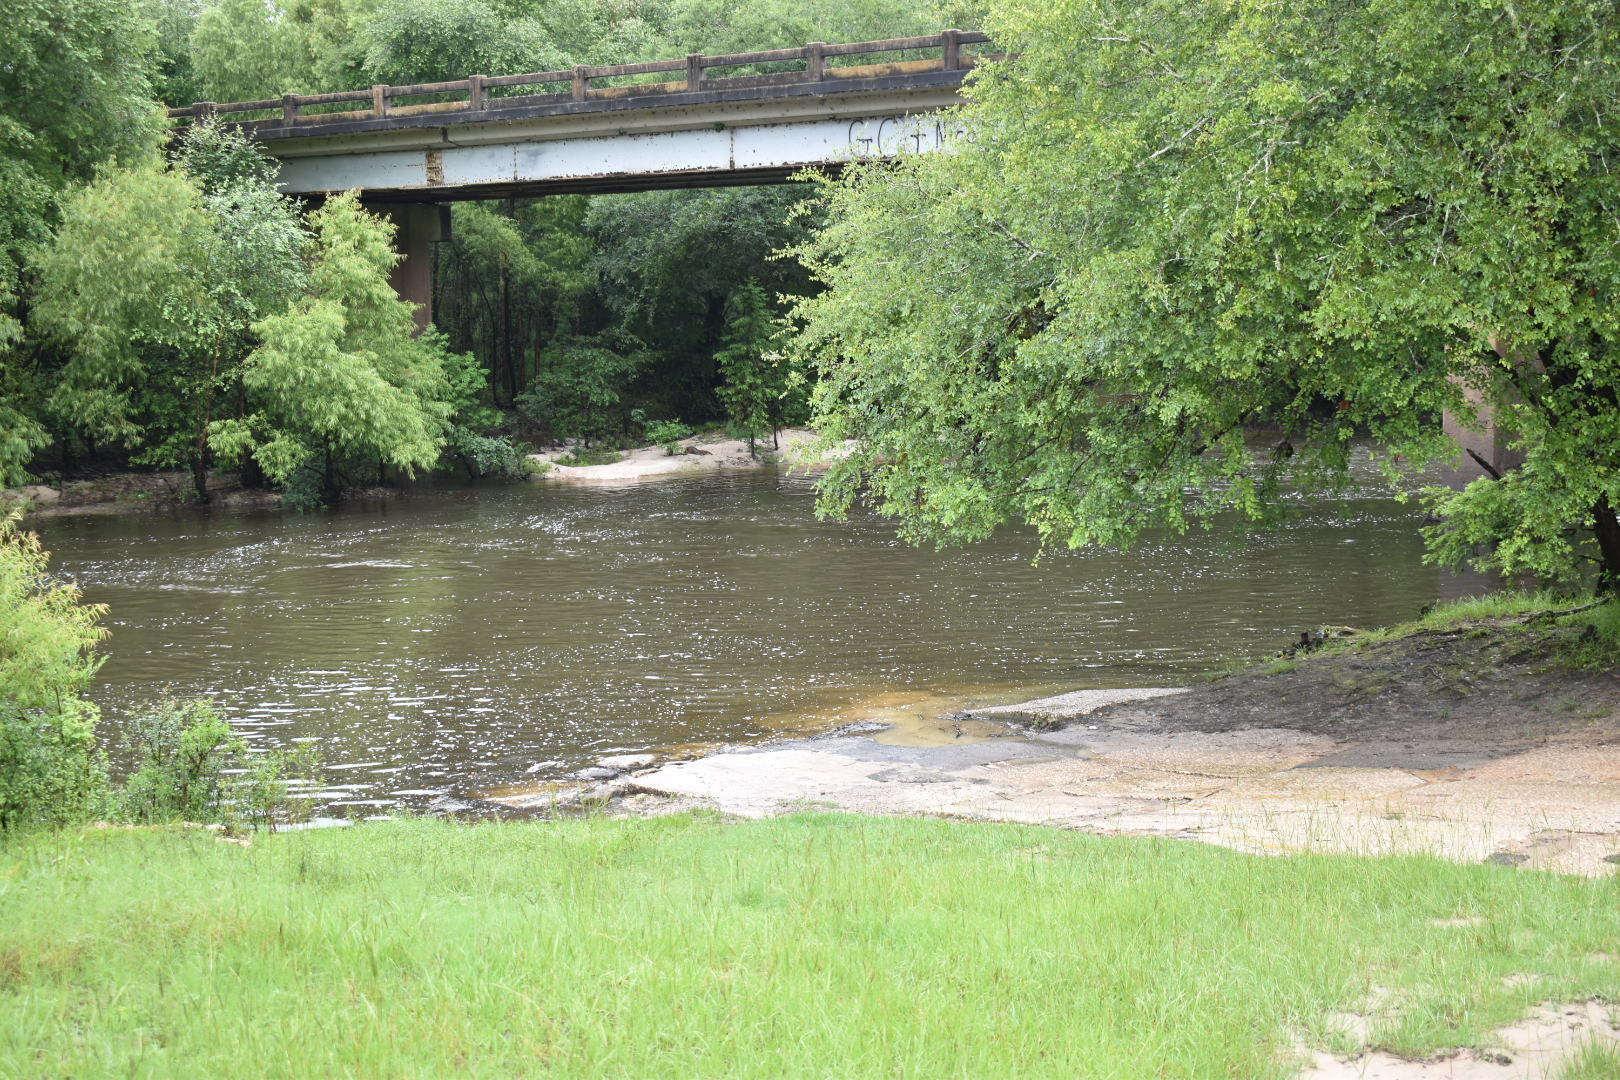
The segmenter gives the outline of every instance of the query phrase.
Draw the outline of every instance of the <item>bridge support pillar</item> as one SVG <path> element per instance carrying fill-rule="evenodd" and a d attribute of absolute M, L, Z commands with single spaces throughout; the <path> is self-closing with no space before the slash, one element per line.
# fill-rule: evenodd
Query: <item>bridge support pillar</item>
<path fill-rule="evenodd" d="M 1461 461 L 1445 478 L 1449 486 L 1459 488 L 1483 475 L 1488 475 L 1493 471 L 1499 475 L 1518 467 L 1524 460 L 1524 454 L 1509 447 L 1514 433 L 1497 426 L 1494 408 L 1484 404 L 1482 394 L 1475 388 L 1464 388 L 1466 407 L 1473 415 L 1464 417 L 1448 410 L 1443 416 L 1443 430 L 1458 446 Z M 1475 428 L 1465 427 L 1465 420 L 1472 420 Z"/>
<path fill-rule="evenodd" d="M 366 207 L 369 211 L 392 222 L 396 226 L 395 248 L 403 257 L 390 274 L 390 283 L 400 298 L 414 305 L 418 334 L 432 323 L 432 296 L 433 272 L 432 245 L 450 238 L 449 206 L 429 203 L 378 203 Z"/>

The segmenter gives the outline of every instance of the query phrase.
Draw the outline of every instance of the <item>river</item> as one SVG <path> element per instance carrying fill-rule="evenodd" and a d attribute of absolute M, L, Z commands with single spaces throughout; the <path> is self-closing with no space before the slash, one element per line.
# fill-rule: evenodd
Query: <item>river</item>
<path fill-rule="evenodd" d="M 63 517 L 38 524 L 58 571 L 110 608 L 108 656 L 96 689 L 113 736 L 127 711 L 163 692 L 211 697 L 255 745 L 318 740 L 331 771 L 330 808 L 354 816 L 568 770 L 606 753 L 754 740 L 871 715 L 938 712 L 967 703 L 1001 703 L 1084 686 L 1175 685 L 1238 655 L 1262 656 L 1320 622 L 1368 625 L 1409 617 L 1451 584 L 1420 563 L 1419 510 L 1387 499 L 1320 502 L 1289 527 L 1237 547 L 1217 534 L 1150 535 L 1128 551 L 1051 552 L 1036 563 L 1033 539 L 1016 531 L 961 551 L 908 548 L 880 518 L 818 521 L 810 479 L 764 470 L 612 489 L 545 484 L 453 488 L 307 515 L 260 511 Z"/>

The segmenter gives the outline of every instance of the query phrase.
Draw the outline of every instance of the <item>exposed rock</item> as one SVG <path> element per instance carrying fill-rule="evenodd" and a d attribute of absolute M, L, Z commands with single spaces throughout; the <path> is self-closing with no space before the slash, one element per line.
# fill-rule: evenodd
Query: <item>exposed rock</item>
<path fill-rule="evenodd" d="M 13 502 L 28 502 L 35 506 L 48 506 L 56 504 L 61 498 L 61 491 L 45 485 L 28 485 L 18 488 L 0 491 L 0 503 Z"/>
<path fill-rule="evenodd" d="M 553 759 L 537 762 L 532 764 L 525 769 L 525 773 L 530 775 L 559 768 L 565 764 L 564 761 Z"/>
<path fill-rule="evenodd" d="M 605 781 L 612 780 L 622 775 L 623 770 L 605 765 L 584 767 L 569 775 L 571 779 L 589 781 Z"/>
<path fill-rule="evenodd" d="M 599 759 L 598 764 L 602 767 L 623 771 L 627 771 L 649 767 L 657 763 L 658 759 L 657 755 L 648 753 L 624 754 L 605 756 Z"/>
<path fill-rule="evenodd" d="M 578 792 L 577 803 L 582 807 L 592 808 L 603 806 L 630 792 L 634 786 L 626 780 L 616 780 L 599 784 Z"/>
<path fill-rule="evenodd" d="M 1040 725 L 1051 725 L 1074 720 L 1110 706 L 1185 693 L 1186 688 L 1126 688 L 1122 689 L 1086 689 L 1013 705 L 975 709 L 966 715 L 1027 721 Z"/>

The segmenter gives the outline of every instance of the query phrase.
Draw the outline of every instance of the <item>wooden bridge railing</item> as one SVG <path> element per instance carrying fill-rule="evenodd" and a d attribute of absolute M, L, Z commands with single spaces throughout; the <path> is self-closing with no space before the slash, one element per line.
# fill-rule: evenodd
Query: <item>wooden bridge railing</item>
<path fill-rule="evenodd" d="M 272 113 L 268 116 L 238 116 L 235 122 L 281 136 L 304 134 L 323 123 L 458 112 L 465 119 L 493 110 L 537 104 L 537 98 L 553 98 L 560 104 L 606 98 L 627 98 L 811 83 L 835 84 L 861 78 L 967 70 L 976 60 L 963 47 L 989 42 L 987 36 L 979 32 L 948 30 L 936 35 L 842 44 L 812 43 L 800 47 L 721 55 L 690 54 L 683 59 L 608 66 L 578 66 L 565 70 L 498 76 L 473 75 L 467 79 L 397 86 L 378 84 L 366 90 L 307 95 L 285 94 L 278 98 L 232 103 L 203 102 L 167 111 L 171 119 L 194 119 L 235 114 Z M 829 59 L 939 50 L 939 58 L 848 66 L 828 65 Z M 710 77 L 709 72 L 719 69 L 800 62 L 804 67 L 775 73 Z M 594 81 L 679 72 L 682 79 L 611 86 L 592 86 Z M 396 105 L 402 98 L 441 98 L 426 104 Z M 306 107 L 319 107 L 321 111 L 306 114 Z"/>

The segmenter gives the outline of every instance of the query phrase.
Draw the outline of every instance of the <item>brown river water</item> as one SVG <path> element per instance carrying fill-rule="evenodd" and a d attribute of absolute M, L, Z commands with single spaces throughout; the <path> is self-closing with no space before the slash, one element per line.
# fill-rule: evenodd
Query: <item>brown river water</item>
<path fill-rule="evenodd" d="M 110 608 L 108 658 L 97 687 L 110 740 L 130 708 L 164 692 L 213 698 L 255 746 L 318 740 L 329 768 L 331 812 L 360 816 L 455 793 L 559 774 L 607 753 L 759 740 L 908 706 L 937 712 L 967 704 L 1003 703 L 1073 688 L 1178 684 L 1238 656 L 1264 656 L 1318 623 L 1369 625 L 1414 616 L 1425 602 L 1468 586 L 1420 564 L 1419 509 L 1384 498 L 1317 503 L 1291 526 L 1238 547 L 1214 533 L 1149 536 L 1128 551 L 1050 552 L 1037 563 L 1034 540 L 1014 530 L 973 548 L 940 552 L 906 547 L 882 519 L 817 520 L 811 479 L 765 470 L 610 489 L 546 484 L 452 488 L 316 514 L 224 512 L 56 518 L 38 524 L 58 571 Z"/>

